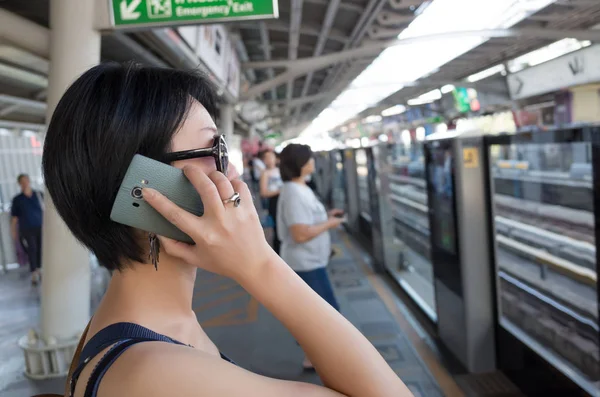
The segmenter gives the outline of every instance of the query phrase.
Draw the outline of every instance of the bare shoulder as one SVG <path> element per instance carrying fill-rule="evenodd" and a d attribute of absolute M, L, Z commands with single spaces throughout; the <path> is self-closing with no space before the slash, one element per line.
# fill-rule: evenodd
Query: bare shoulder
<path fill-rule="evenodd" d="M 309 384 L 279 380 L 258 375 L 245 370 L 220 358 L 189 347 L 157 342 L 136 344 L 122 355 L 108 371 L 99 389 L 98 397 L 138 396 L 153 397 L 174 395 L 181 396 L 210 397 L 216 396 L 225 397 L 239 397 L 251 395 L 260 395 L 264 397 L 339 397 L 343 395 L 326 388 Z M 249 394 L 249 389 L 254 392 Z"/>

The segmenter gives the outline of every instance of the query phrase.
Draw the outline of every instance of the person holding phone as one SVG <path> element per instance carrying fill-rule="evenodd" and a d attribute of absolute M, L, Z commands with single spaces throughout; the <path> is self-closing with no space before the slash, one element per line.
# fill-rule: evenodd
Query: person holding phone
<path fill-rule="evenodd" d="M 281 189 L 277 211 L 278 215 L 277 220 L 280 240 L 282 241 L 281 256 L 292 269 L 318 294 L 335 309 L 339 311 L 339 306 L 334 293 L 326 268 L 332 254 L 331 241 L 329 230 L 340 226 L 343 222 L 343 210 L 335 209 L 328 212 L 312 190 L 306 182 L 315 170 L 315 164 L 312 151 L 308 145 L 290 144 L 284 148 L 280 155 L 280 169 L 284 185 Z M 306 369 L 314 367 L 307 353 L 302 365 Z"/>
<path fill-rule="evenodd" d="M 102 265 L 114 271 L 107 291 L 88 327 L 67 394 L 75 397 L 162 396 L 235 397 L 250 396 L 273 397 L 289 396 L 316 397 L 357 396 L 382 397 L 412 396 L 409 390 L 365 337 L 317 294 L 273 251 L 265 239 L 249 189 L 226 160 L 226 148 L 214 122 L 217 111 L 216 96 L 208 80 L 194 72 L 132 65 L 104 64 L 90 69 L 71 85 L 58 104 L 48 127 L 43 157 L 43 170 L 49 193 L 58 212 L 75 237 L 91 250 Z M 325 386 L 276 379 L 253 373 L 237 366 L 220 352 L 201 327 L 191 307 L 198 268 L 231 278 L 244 288 L 288 328 L 314 364 Z M 142 199 L 193 240 L 193 245 L 160 237 L 160 258 L 155 269 L 148 257 L 154 248 L 148 246 L 149 232 L 112 221 L 110 213 L 128 167 L 136 154 L 181 168 L 203 201 L 204 216 L 196 216 L 179 207 L 155 190 L 143 188 Z M 221 150 L 206 150 L 216 144 Z"/>

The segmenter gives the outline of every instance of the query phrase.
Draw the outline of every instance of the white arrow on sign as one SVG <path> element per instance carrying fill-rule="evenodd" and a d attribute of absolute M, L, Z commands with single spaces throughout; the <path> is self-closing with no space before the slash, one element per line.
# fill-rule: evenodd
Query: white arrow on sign
<path fill-rule="evenodd" d="M 120 4 L 121 18 L 124 20 L 137 20 L 141 16 L 140 12 L 135 11 L 137 7 L 141 4 L 142 0 L 133 0 L 129 5 L 126 0 L 122 0 Z"/>

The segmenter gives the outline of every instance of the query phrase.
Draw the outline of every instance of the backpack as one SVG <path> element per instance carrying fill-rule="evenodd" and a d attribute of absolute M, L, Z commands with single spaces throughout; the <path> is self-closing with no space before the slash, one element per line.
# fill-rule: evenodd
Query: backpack
<path fill-rule="evenodd" d="M 81 337 L 78 345 L 74 354 L 69 370 L 66 381 L 65 388 L 67 394 L 69 390 L 69 386 L 72 376 L 73 372 L 76 368 L 78 364 L 81 352 L 84 346 L 84 343 L 87 336 L 88 331 L 91 321 L 86 327 Z M 55 394 L 43 394 L 37 395 L 32 397 L 61 397 L 68 396 L 68 394 L 61 395 Z"/>

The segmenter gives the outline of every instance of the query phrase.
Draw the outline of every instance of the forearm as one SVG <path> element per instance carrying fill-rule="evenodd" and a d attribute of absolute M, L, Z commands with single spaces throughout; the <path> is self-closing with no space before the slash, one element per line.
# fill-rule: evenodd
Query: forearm
<path fill-rule="evenodd" d="M 279 190 L 273 191 L 267 191 L 269 190 L 262 191 L 262 189 L 260 194 L 262 198 L 271 198 L 276 196 L 280 194 Z"/>
<path fill-rule="evenodd" d="M 18 237 L 17 221 L 14 217 L 12 220 L 11 218 L 11 234 L 12 238 L 16 240 Z"/>
<path fill-rule="evenodd" d="M 307 226 L 303 231 L 300 236 L 296 236 L 295 239 L 297 243 L 303 243 L 308 242 L 315 238 L 321 234 L 327 231 L 332 227 L 330 221 L 326 221 L 319 224 Z"/>
<path fill-rule="evenodd" d="M 389 396 L 399 397 L 412 395 L 406 387 L 367 339 L 351 324 L 300 279 L 289 266 L 278 257 L 274 256 L 270 263 L 263 266 L 260 270 L 241 281 L 242 286 L 284 324 L 300 344 L 314 365 L 326 386 L 348 396 L 368 396 L 372 397 Z"/>

